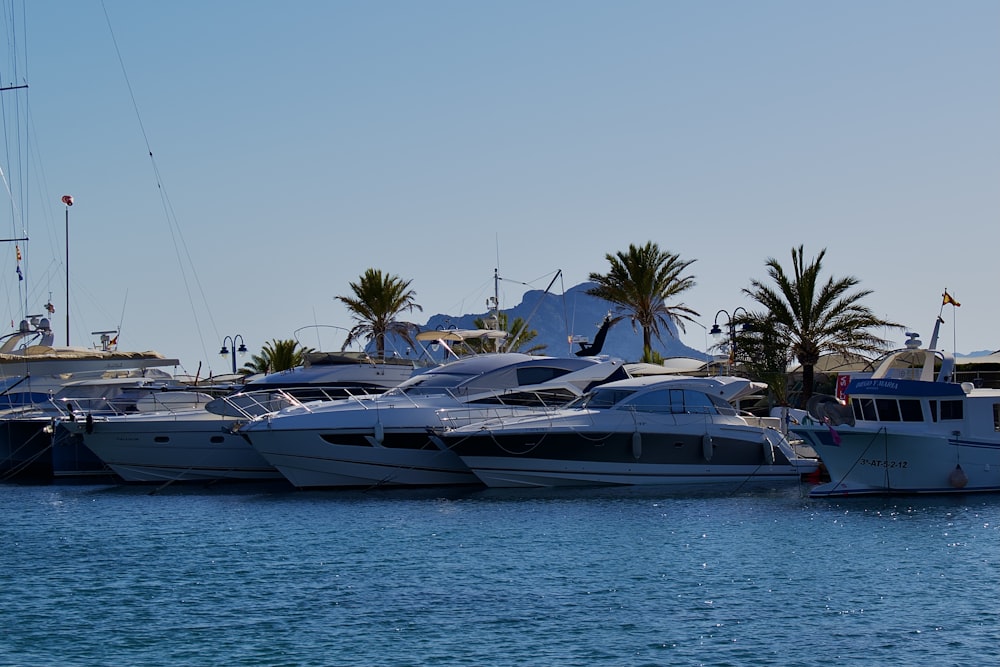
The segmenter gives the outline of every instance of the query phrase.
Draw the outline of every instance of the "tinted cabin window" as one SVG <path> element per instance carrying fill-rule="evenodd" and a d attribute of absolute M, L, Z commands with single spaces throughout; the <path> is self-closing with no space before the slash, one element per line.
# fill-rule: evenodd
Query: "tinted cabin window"
<path fill-rule="evenodd" d="M 532 385 L 543 383 L 566 374 L 568 371 L 565 369 L 549 367 L 529 367 L 516 369 L 518 386 Z"/>
<path fill-rule="evenodd" d="M 628 408 L 643 412 L 671 412 L 671 407 L 669 390 L 658 390 L 639 395 L 627 404 Z"/>
<path fill-rule="evenodd" d="M 737 409 L 732 405 L 720 397 L 706 394 L 706 397 L 709 398 L 714 405 L 718 413 L 725 415 L 737 415 L 738 413 Z"/>
<path fill-rule="evenodd" d="M 676 389 L 670 389 L 670 408 L 672 413 L 703 414 L 713 414 L 715 411 L 712 403 L 708 396 L 700 392 Z"/>
<path fill-rule="evenodd" d="M 903 421 L 910 422 L 919 422 L 923 421 L 923 416 L 920 401 L 913 399 L 903 399 L 899 401 L 900 412 Z"/>
<path fill-rule="evenodd" d="M 596 409 L 603 409 L 610 408 L 622 401 L 635 392 L 624 390 L 602 389 L 598 389 L 589 396 L 584 403 L 584 407 Z"/>
<path fill-rule="evenodd" d="M 938 416 L 938 402 L 935 400 L 929 400 L 929 406 L 931 415 L 931 419 L 933 422 L 937 422 L 939 417 Z"/>
<path fill-rule="evenodd" d="M 963 419 L 963 403 L 959 400 L 942 400 L 940 403 L 940 417 L 942 421 L 947 420 L 959 420 Z"/>
<path fill-rule="evenodd" d="M 531 392 L 519 391 L 500 394 L 492 394 L 472 402 L 472 404 L 489 404 L 519 406 L 561 406 L 576 398 L 575 394 L 564 388 L 553 388 L 548 390 Z"/>
<path fill-rule="evenodd" d="M 858 400 L 860 410 L 862 415 L 861 419 L 869 421 L 877 421 L 877 417 L 873 400 L 869 398 L 863 398 Z"/>
<path fill-rule="evenodd" d="M 876 405 L 880 421 L 900 421 L 899 407 L 895 399 L 876 399 Z"/>

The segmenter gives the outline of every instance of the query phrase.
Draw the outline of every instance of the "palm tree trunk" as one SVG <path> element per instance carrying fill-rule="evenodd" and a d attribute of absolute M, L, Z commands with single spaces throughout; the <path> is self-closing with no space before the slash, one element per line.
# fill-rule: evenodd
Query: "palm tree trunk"
<path fill-rule="evenodd" d="M 808 400 L 812 397 L 814 385 L 814 366 L 810 364 L 802 364 L 802 390 L 801 407 L 804 408 Z"/>

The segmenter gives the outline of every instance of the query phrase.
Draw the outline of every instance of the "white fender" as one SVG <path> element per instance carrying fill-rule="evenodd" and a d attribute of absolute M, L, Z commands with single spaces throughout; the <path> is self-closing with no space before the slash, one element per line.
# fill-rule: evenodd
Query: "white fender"
<path fill-rule="evenodd" d="M 632 435 L 632 454 L 635 459 L 638 460 L 640 459 L 642 452 L 642 448 L 641 435 L 638 431 L 634 431 Z"/>
<path fill-rule="evenodd" d="M 958 463 L 955 468 L 951 472 L 948 477 L 948 481 L 954 488 L 959 489 L 964 488 L 968 482 L 968 478 L 966 474 Z"/>
<path fill-rule="evenodd" d="M 703 455 L 706 461 L 711 461 L 713 453 L 714 447 L 712 436 L 706 432 L 703 437 Z"/>
<path fill-rule="evenodd" d="M 377 444 L 381 445 L 384 439 L 384 428 L 382 422 L 376 422 L 374 429 L 374 438 Z"/>

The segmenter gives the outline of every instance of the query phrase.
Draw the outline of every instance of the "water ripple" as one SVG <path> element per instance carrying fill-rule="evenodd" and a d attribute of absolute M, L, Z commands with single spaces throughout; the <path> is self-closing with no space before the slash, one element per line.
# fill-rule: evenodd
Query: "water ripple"
<path fill-rule="evenodd" d="M 153 495 L 139 487 L 23 486 L 0 486 L 0 595 L 6 627 L 0 638 L 0 665 L 142 664 L 147 665 L 671 665 L 844 665 L 981 664 L 1000 639 L 997 554 L 1000 496 L 899 500 L 813 501 L 795 489 L 717 497 L 607 491 L 509 494 L 486 492 L 309 493 L 267 488 L 172 488 Z"/>

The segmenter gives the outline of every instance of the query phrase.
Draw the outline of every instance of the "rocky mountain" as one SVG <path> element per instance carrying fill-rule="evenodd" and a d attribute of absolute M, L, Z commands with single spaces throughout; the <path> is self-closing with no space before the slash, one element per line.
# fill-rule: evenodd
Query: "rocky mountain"
<path fill-rule="evenodd" d="M 585 294 L 592 283 L 582 283 L 559 295 L 536 290 L 526 292 L 518 305 L 503 309 L 511 323 L 517 316 L 528 321 L 528 327 L 538 333 L 532 344 L 545 345 L 544 354 L 562 355 L 575 353 L 581 346 L 569 342 L 572 335 L 593 340 L 606 315 L 615 309 L 609 302 Z M 634 331 L 627 318 L 615 324 L 608 333 L 602 353 L 631 361 L 638 361 L 642 355 L 642 331 Z M 708 355 L 684 344 L 677 337 L 677 331 L 671 326 L 671 335 L 664 335 L 664 342 L 653 340 L 653 348 L 664 357 L 690 357 L 707 360 Z M 430 317 L 420 330 L 455 328 L 462 329 L 475 328 L 474 322 L 477 318 L 486 319 L 490 313 L 484 312 L 458 316 L 439 314 Z"/>

